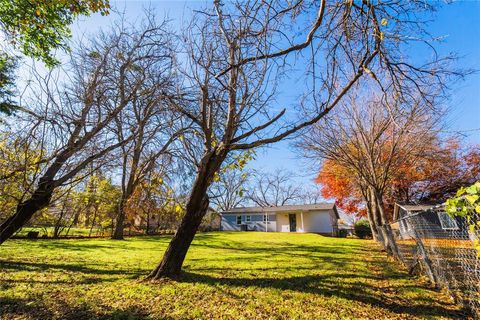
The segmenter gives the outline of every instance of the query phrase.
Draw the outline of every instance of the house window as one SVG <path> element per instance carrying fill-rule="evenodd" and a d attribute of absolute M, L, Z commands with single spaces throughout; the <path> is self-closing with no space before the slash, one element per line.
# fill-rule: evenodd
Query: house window
<path fill-rule="evenodd" d="M 246 222 L 251 222 L 251 217 L 252 216 L 248 215 L 246 217 Z"/>
<path fill-rule="evenodd" d="M 442 229 L 447 230 L 459 230 L 456 220 L 446 213 L 444 212 L 437 212 L 437 214 L 439 218 Z"/>
<path fill-rule="evenodd" d="M 241 225 L 242 223 L 242 216 L 238 215 L 237 217 L 236 215 L 236 223 L 237 225 Z"/>

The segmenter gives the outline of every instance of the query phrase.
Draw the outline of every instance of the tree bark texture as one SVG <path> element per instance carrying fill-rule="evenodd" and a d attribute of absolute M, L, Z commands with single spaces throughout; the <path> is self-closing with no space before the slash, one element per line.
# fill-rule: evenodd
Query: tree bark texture
<path fill-rule="evenodd" d="M 377 191 L 374 191 L 374 197 L 381 223 L 384 234 L 384 243 L 385 247 L 389 253 L 395 257 L 395 258 L 400 259 L 400 252 L 396 243 L 395 237 L 394 236 L 393 231 L 389 223 L 385 212 L 384 207 L 383 197 L 381 193 Z"/>
<path fill-rule="evenodd" d="M 166 250 L 162 260 L 158 266 L 151 272 L 147 279 L 154 279 L 169 278 L 176 279 L 180 277 L 182 266 L 188 250 L 201 223 L 207 211 L 209 204 L 209 200 L 207 194 L 208 188 L 212 183 L 214 174 L 217 172 L 225 158 L 226 154 L 207 154 L 202 160 L 193 186 L 192 191 L 186 206 L 186 211 L 180 225 Z"/>
<path fill-rule="evenodd" d="M 142 123 L 136 142 L 131 162 L 130 170 L 127 170 L 129 159 L 128 154 L 124 154 L 123 161 L 122 184 L 122 194 L 118 209 L 114 231 L 112 235 L 112 239 L 119 240 L 124 240 L 124 229 L 126 213 L 125 212 L 126 206 L 128 201 L 132 195 L 138 182 L 137 172 L 141 154 L 142 150 L 143 138 L 143 125 Z"/>
<path fill-rule="evenodd" d="M 378 241 L 379 241 L 378 231 L 378 227 L 374 218 L 374 211 L 373 211 L 371 198 L 368 192 L 362 194 L 364 194 L 364 199 L 366 203 L 367 209 L 367 218 L 369 222 L 372 234 L 373 240 Z"/>
<path fill-rule="evenodd" d="M 114 231 L 112 235 L 112 239 L 118 240 L 122 240 L 124 239 L 124 235 L 125 215 L 125 208 L 127 200 L 122 195 L 122 198 L 118 207 L 118 210 L 116 218 L 115 227 Z"/>
<path fill-rule="evenodd" d="M 200 202 L 201 206 L 195 209 L 187 209 L 186 213 L 178 229 L 168 247 L 161 262 L 151 273 L 148 277 L 152 279 L 169 278 L 179 278 L 180 276 L 182 266 L 188 250 L 207 210 L 209 201 L 206 197 L 203 200 L 191 202 Z"/>
<path fill-rule="evenodd" d="M 38 187 L 29 199 L 17 205 L 15 214 L 3 222 L 0 226 L 0 244 L 1 244 L 11 237 L 14 233 L 24 226 L 32 217 L 36 212 L 48 206 L 53 193 L 54 188 L 52 183 L 46 182 L 40 182 Z"/>

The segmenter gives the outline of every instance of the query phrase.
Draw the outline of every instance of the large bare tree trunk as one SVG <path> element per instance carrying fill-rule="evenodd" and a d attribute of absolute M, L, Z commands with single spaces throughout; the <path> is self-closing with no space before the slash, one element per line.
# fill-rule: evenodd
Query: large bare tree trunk
<path fill-rule="evenodd" d="M 49 205 L 56 186 L 56 182 L 54 178 L 57 173 L 68 158 L 71 153 L 71 149 L 67 149 L 57 156 L 54 162 L 49 167 L 44 174 L 39 180 L 37 187 L 29 199 L 23 201 L 17 205 L 16 213 L 5 221 L 0 226 L 0 245 L 4 242 L 25 225 L 32 217 L 35 213 Z"/>
<path fill-rule="evenodd" d="M 121 200 L 119 204 L 118 209 L 116 220 L 115 229 L 112 235 L 112 239 L 120 240 L 124 240 L 124 229 L 126 214 L 126 209 L 127 203 L 131 197 L 134 191 L 135 187 L 135 180 L 134 175 L 136 174 L 136 170 L 138 159 L 134 159 L 134 165 L 127 184 L 126 188 L 121 197 Z"/>
<path fill-rule="evenodd" d="M 212 182 L 215 172 L 217 172 L 225 158 L 226 154 L 216 154 L 208 153 L 203 159 L 198 171 L 192 190 L 192 192 L 186 206 L 186 211 L 180 225 L 166 250 L 162 260 L 158 266 L 151 272 L 147 279 L 174 278 L 179 278 L 184 260 L 191 243 L 207 211 L 209 204 L 207 193 L 209 187 Z"/>
<path fill-rule="evenodd" d="M 129 161 L 128 154 L 125 153 L 123 156 L 123 160 L 122 187 L 122 192 L 121 199 L 119 204 L 118 209 L 116 220 L 115 229 L 112 235 L 112 239 L 119 240 L 124 240 L 124 228 L 125 222 L 126 212 L 125 212 L 127 203 L 132 195 L 136 186 L 138 172 L 137 172 L 141 154 L 142 150 L 143 136 L 143 127 L 145 124 L 143 122 L 139 130 L 138 139 L 134 142 L 136 143 L 131 161 L 131 166 L 129 171 L 127 171 L 127 165 Z"/>
<path fill-rule="evenodd" d="M 189 202 L 186 213 L 178 229 L 168 247 L 161 262 L 151 273 L 148 278 L 152 279 L 169 278 L 178 278 L 180 275 L 182 266 L 188 250 L 200 225 L 203 218 L 206 214 L 209 202 L 207 197 L 200 200 L 192 198 Z"/>
<path fill-rule="evenodd" d="M 371 218 L 375 226 L 375 228 L 377 232 L 377 238 L 379 233 L 381 233 L 382 219 L 381 221 L 380 215 L 377 204 L 376 203 L 375 196 L 374 192 L 372 188 L 369 188 L 369 199 L 371 214 Z"/>
<path fill-rule="evenodd" d="M 122 198 L 119 205 L 115 224 L 115 228 L 113 233 L 112 235 L 112 239 L 119 240 L 123 240 L 124 238 L 124 234 L 125 214 L 125 210 L 126 202 L 127 202 L 126 198 L 122 196 Z"/>
<path fill-rule="evenodd" d="M 28 222 L 36 212 L 46 207 L 50 202 L 54 189 L 52 184 L 48 182 L 41 182 L 36 190 L 29 199 L 21 203 L 17 206 L 15 214 L 3 222 L 0 226 L 0 244 L 1 244 L 8 239 Z"/>
<path fill-rule="evenodd" d="M 381 224 L 381 230 L 383 234 L 383 240 L 385 248 L 387 252 L 397 258 L 400 258 L 400 252 L 396 243 L 393 232 L 387 218 L 384 208 L 383 197 L 381 193 L 376 190 L 372 189 L 372 193 L 375 205 L 376 205 L 379 217 Z"/>
<path fill-rule="evenodd" d="M 378 229 L 376 224 L 372 216 L 371 209 L 367 209 L 367 218 L 369 222 L 371 231 L 372 233 L 373 240 L 378 241 Z"/>
<path fill-rule="evenodd" d="M 364 193 L 363 193 L 367 208 L 367 216 L 370 226 L 372 234 L 372 236 L 375 241 L 379 241 L 378 232 L 378 226 L 374 219 L 374 213 L 373 211 L 371 198 L 368 192 L 368 191 Z"/>

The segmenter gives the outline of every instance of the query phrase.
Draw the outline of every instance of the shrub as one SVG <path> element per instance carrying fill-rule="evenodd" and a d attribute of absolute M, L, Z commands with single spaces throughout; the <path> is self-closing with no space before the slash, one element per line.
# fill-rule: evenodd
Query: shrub
<path fill-rule="evenodd" d="M 480 259 L 480 242 L 478 238 L 480 234 L 480 181 L 477 181 L 476 183 L 466 188 L 461 188 L 457 191 L 456 196 L 446 201 L 445 211 L 452 217 L 463 217 L 466 219 L 469 229 L 469 234 L 474 240 L 474 245 L 477 250 L 477 255 Z"/>
<path fill-rule="evenodd" d="M 354 226 L 355 235 L 360 238 L 363 239 L 367 238 L 368 237 L 372 237 L 372 234 L 369 222 L 367 222 L 369 221 L 364 219 L 356 222 Z"/>
<path fill-rule="evenodd" d="M 342 238 L 346 238 L 348 234 L 348 230 L 344 229 L 339 229 L 338 232 L 338 237 Z"/>

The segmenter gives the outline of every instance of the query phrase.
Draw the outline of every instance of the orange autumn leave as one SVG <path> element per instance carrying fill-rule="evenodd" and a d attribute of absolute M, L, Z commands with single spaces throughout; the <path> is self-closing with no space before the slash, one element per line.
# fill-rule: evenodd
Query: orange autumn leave
<path fill-rule="evenodd" d="M 480 179 L 480 146 L 470 146 L 464 150 L 457 140 L 449 140 L 443 146 L 432 147 L 431 154 L 409 163 L 403 163 L 396 165 L 394 173 L 390 178 L 389 185 L 384 198 L 387 211 L 391 211 L 395 202 L 425 202 L 440 203 L 462 186 L 469 185 L 473 181 Z M 354 180 L 354 175 L 338 162 L 326 159 L 316 179 L 317 183 L 322 185 L 321 194 L 326 199 L 336 199 L 337 206 L 349 214 L 358 213 L 365 216 L 365 210 L 362 197 Z"/>
<path fill-rule="evenodd" d="M 352 176 L 345 167 L 331 160 L 326 160 L 323 165 L 316 179 L 316 183 L 321 184 L 322 185 L 321 192 L 322 197 L 329 199 L 336 199 L 336 205 L 348 214 L 352 214 L 357 213 L 362 216 L 366 216 L 366 211 L 362 204 L 362 198 L 358 191 L 353 181 L 350 177 Z"/>

